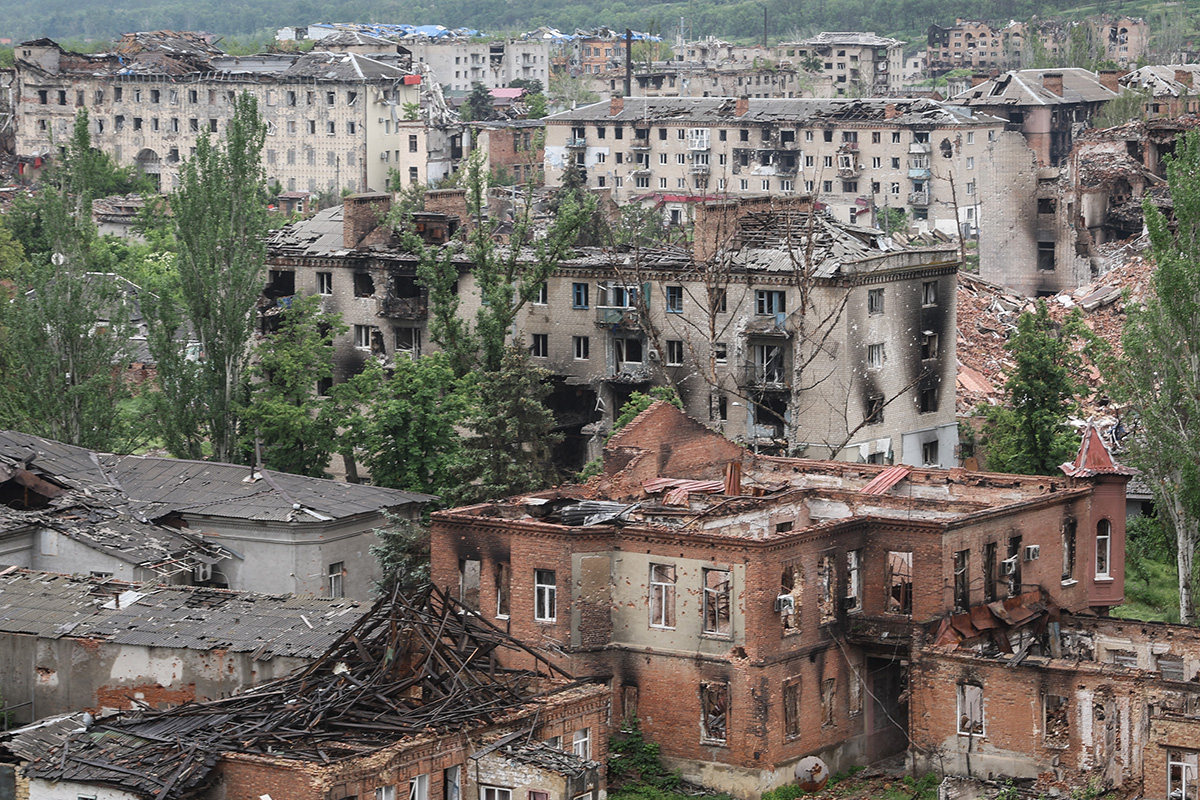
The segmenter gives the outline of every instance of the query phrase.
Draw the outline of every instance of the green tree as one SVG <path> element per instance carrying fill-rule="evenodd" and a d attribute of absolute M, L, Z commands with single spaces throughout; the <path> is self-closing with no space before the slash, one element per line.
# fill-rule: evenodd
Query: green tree
<path fill-rule="evenodd" d="M 891 207 L 885 207 L 878 209 L 877 215 L 879 228 L 889 234 L 893 234 L 905 231 L 908 225 L 907 214 L 903 208 Z"/>
<path fill-rule="evenodd" d="M 524 100 L 526 107 L 526 116 L 530 119 L 540 119 L 546 116 L 548 112 L 547 98 L 544 94 L 538 92 L 525 95 Z"/>
<path fill-rule="evenodd" d="M 1195 619 L 1195 549 L 1200 536 L 1200 182 L 1200 134 L 1192 130 L 1178 139 L 1174 156 L 1165 161 L 1174 219 L 1170 219 L 1147 198 L 1144 209 L 1155 267 L 1152 277 L 1152 290 L 1141 305 L 1130 304 L 1123 336 L 1123 356 L 1107 366 L 1107 383 L 1117 398 L 1128 404 L 1133 435 L 1128 438 L 1130 462 L 1142 471 L 1154 495 L 1159 516 L 1175 535 L 1181 622 L 1190 623 Z"/>
<path fill-rule="evenodd" d="M 420 521 L 407 519 L 385 512 L 389 520 L 389 526 L 374 530 L 380 544 L 369 547 L 381 570 L 381 577 L 374 582 L 376 594 L 387 594 L 395 587 L 407 595 L 428 583 L 430 574 L 430 538 L 428 525 Z"/>
<path fill-rule="evenodd" d="M 338 414 L 330 412 L 334 404 L 326 402 L 314 392 L 319 381 L 333 379 L 333 338 L 346 330 L 338 315 L 323 313 L 319 295 L 292 298 L 290 305 L 281 311 L 277 329 L 266 336 L 256 349 L 257 361 L 248 371 L 252 381 L 247 405 L 241 413 L 246 428 L 247 444 L 261 448 L 263 465 L 271 469 L 314 477 L 324 477 L 337 433 Z"/>
<path fill-rule="evenodd" d="M 4 219 L 0 217 L 0 280 L 12 281 L 18 278 L 24 268 L 25 260 L 25 252 L 21 243 L 14 235 L 7 225 Z"/>
<path fill-rule="evenodd" d="M 1075 316 L 1060 329 L 1051 317 L 1044 301 L 1038 301 L 1036 311 L 1023 313 L 1006 348 L 1016 364 L 1005 383 L 1006 405 L 988 408 L 984 437 L 988 448 L 987 465 L 989 470 L 1022 474 L 1055 474 L 1059 465 L 1070 459 L 1078 449 L 1078 436 L 1067 422 L 1067 417 L 1079 407 L 1076 398 L 1079 388 L 1074 376 L 1079 374 L 1080 358 L 1072 346 L 1082 334 L 1082 325 Z"/>
<path fill-rule="evenodd" d="M 200 457 L 206 441 L 215 460 L 232 461 L 238 457 L 238 414 L 258 298 L 263 288 L 267 222 L 261 154 L 266 131 L 254 98 L 245 92 L 235 100 L 233 116 L 226 125 L 224 137 L 215 141 L 205 133 L 198 138 L 195 154 L 181 165 L 180 184 L 170 202 L 179 249 L 177 285 L 167 294 L 179 296 L 183 315 L 159 303 L 158 335 L 150 338 L 159 368 L 158 419 L 166 445 L 176 456 Z M 186 344 L 175 335 L 185 317 L 199 343 L 199 357 L 185 357 Z"/>
<path fill-rule="evenodd" d="M 493 104 L 491 95 L 488 89 L 480 83 L 474 82 L 460 113 L 464 120 L 479 121 L 486 121 L 493 118 Z"/>
<path fill-rule="evenodd" d="M 23 251 L 19 243 L 10 240 L 5 250 L 15 289 L 10 302 L 0 304 L 0 417 L 4 425 L 84 447 L 113 451 L 128 447 L 130 430 L 123 405 L 130 395 L 122 374 L 129 358 L 129 302 L 133 297 L 133 287 L 116 277 L 97 273 L 93 268 L 96 231 L 91 215 L 91 201 L 104 183 L 91 147 L 86 113 L 80 111 L 59 163 L 49 171 L 45 187 L 29 207 L 41 249 L 28 263 L 12 262 Z"/>
<path fill-rule="evenodd" d="M 334 397 L 348 409 L 347 437 L 354 441 L 354 458 L 368 467 L 373 483 L 386 487 L 443 496 L 454 488 L 461 444 L 459 432 L 468 410 L 468 386 L 456 376 L 446 353 L 435 353 L 413 360 L 398 357 L 389 377 L 376 361 L 370 361 L 364 370 L 349 381 L 334 387 Z"/>
<path fill-rule="evenodd" d="M 463 440 L 461 483 L 452 500 L 457 503 L 474 502 L 547 487 L 554 484 L 557 477 L 552 460 L 553 447 L 561 440 L 561 435 L 553 431 L 554 417 L 544 403 L 550 389 L 547 383 L 548 373 L 531 365 L 525 352 L 514 347 L 503 349 L 500 369 L 479 373 L 476 404 L 466 423 L 471 435 Z"/>

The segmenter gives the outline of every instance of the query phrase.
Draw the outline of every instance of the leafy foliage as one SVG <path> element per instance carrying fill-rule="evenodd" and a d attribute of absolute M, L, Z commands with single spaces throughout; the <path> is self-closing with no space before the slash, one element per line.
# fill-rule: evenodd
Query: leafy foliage
<path fill-rule="evenodd" d="M 623 725 L 620 732 L 610 738 L 608 774 L 611 783 L 624 787 L 628 784 L 635 784 L 634 789 L 649 787 L 659 790 L 672 791 L 678 789 L 682 782 L 680 774 L 666 770 L 661 763 L 660 745 L 647 739 L 641 729 L 637 718 Z M 629 794 L 638 797 L 648 797 L 635 791 Z M 619 792 L 626 797 L 626 788 L 621 788 Z"/>
<path fill-rule="evenodd" d="M 486 121 L 492 119 L 494 115 L 494 109 L 490 92 L 482 83 L 474 82 L 464 104 L 461 109 L 462 119 L 476 121 Z"/>
<path fill-rule="evenodd" d="M 109 178 L 91 147 L 87 113 L 80 111 L 60 162 L 50 170 L 43 191 L 29 202 L 22 230 L 27 235 L 26 246 L 8 236 L 4 243 L 4 266 L 17 289 L 10 301 L 0 305 L 0 424 L 80 446 L 103 450 L 120 450 L 130 445 L 131 422 L 122 412 L 130 395 L 122 374 L 129 359 L 129 302 L 133 297 L 132 288 L 115 277 L 96 274 L 94 248 L 97 238 L 91 214 L 91 201 Z M 30 262 L 21 258 L 33 245 Z"/>
<path fill-rule="evenodd" d="M 258 361 L 249 369 L 252 380 L 248 403 L 241 413 L 247 429 L 248 446 L 261 446 L 263 465 L 271 469 L 314 477 L 324 477 L 337 431 L 339 421 L 328 403 L 314 393 L 317 382 L 333 376 L 333 338 L 346 330 L 339 316 L 322 312 L 320 296 L 312 295 L 307 297 L 295 297 L 280 315 L 277 331 L 265 337 L 256 350 Z"/>
<path fill-rule="evenodd" d="M 1130 405 L 1129 461 L 1141 470 L 1154 495 L 1159 515 L 1175 534 L 1181 622 L 1194 621 L 1195 548 L 1200 536 L 1200 315 L 1200 181 L 1200 135 L 1191 130 L 1177 141 L 1175 155 L 1165 162 L 1174 215 L 1173 223 L 1147 198 L 1144 207 L 1155 268 L 1152 278 L 1153 291 L 1141 307 L 1129 307 L 1123 337 L 1124 356 L 1107 367 L 1108 384 L 1117 397 Z"/>
<path fill-rule="evenodd" d="M 356 455 L 370 470 L 373 483 L 386 487 L 444 496 L 453 490 L 460 461 L 461 439 L 459 432 L 468 410 L 469 396 L 467 382 L 455 376 L 450 360 L 445 353 L 436 353 L 413 360 L 398 357 L 389 377 L 376 361 L 369 361 L 364 371 L 334 388 L 333 392 L 341 407 L 348 409 L 345 440 L 354 442 Z"/>
<path fill-rule="evenodd" d="M 1039 301 L 1035 312 L 1026 312 L 1019 318 L 1017 328 L 1006 347 L 1016 365 L 1005 383 L 1007 405 L 988 408 L 984 436 L 988 448 L 987 465 L 989 470 L 1022 474 L 1054 474 L 1059 464 L 1070 459 L 1078 447 L 1078 437 L 1067 423 L 1067 416 L 1077 408 L 1076 394 L 1080 389 L 1073 376 L 1079 373 L 1080 358 L 1071 345 L 1081 334 L 1081 324 L 1075 316 L 1058 331 L 1044 301 Z"/>
<path fill-rule="evenodd" d="M 402 593 L 409 593 L 428 583 L 430 575 L 430 534 L 428 525 L 421 521 L 407 519 L 385 512 L 390 524 L 386 527 L 375 529 L 374 532 L 380 543 L 369 548 L 380 567 L 381 577 L 374 582 L 376 594 L 387 594 L 397 585 Z"/>
<path fill-rule="evenodd" d="M 670 386 L 657 386 L 651 388 L 648 393 L 633 392 L 628 400 L 621 408 L 618 415 L 613 424 L 610 437 L 628 424 L 657 400 L 663 400 L 682 410 L 683 405 L 676 389 Z"/>
<path fill-rule="evenodd" d="M 263 200 L 265 180 L 260 158 L 266 131 L 253 96 L 245 92 L 235 99 L 234 113 L 221 140 L 214 142 L 205 132 L 197 139 L 196 153 L 182 164 L 179 187 L 170 200 L 179 252 L 177 281 L 167 290 L 169 296 L 177 296 L 200 345 L 200 357 L 188 357 L 186 343 L 176 337 L 185 316 L 169 302 L 159 303 L 150 347 L 159 364 L 159 391 L 155 396 L 164 442 L 173 455 L 200 458 L 206 440 L 216 461 L 234 461 L 238 456 L 238 413 L 258 297 L 262 290 L 266 246 L 267 214 Z"/>
<path fill-rule="evenodd" d="M 891 207 L 886 207 L 878 210 L 878 220 L 880 228 L 888 234 L 892 234 L 905 231 L 908 226 L 907 214 L 903 208 Z"/>
<path fill-rule="evenodd" d="M 466 423 L 471 433 L 463 442 L 462 482 L 454 498 L 455 502 L 471 502 L 500 497 L 553 485 L 557 477 L 552 461 L 552 449 L 562 437 L 553 431 L 554 417 L 544 402 L 550 391 L 547 381 L 548 373 L 531 365 L 526 353 L 514 347 L 504 348 L 499 369 L 480 372 L 477 376 L 476 403 Z"/>

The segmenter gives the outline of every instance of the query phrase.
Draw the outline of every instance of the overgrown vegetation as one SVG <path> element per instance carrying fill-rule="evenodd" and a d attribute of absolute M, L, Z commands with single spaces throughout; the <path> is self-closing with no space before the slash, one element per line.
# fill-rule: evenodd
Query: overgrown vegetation
<path fill-rule="evenodd" d="M 659 745 L 645 738 L 638 721 L 635 719 L 624 724 L 619 732 L 610 739 L 608 768 L 609 800 L 731 800 L 729 795 L 722 793 L 703 794 L 695 787 L 685 784 L 678 773 L 666 770 L 662 765 Z"/>

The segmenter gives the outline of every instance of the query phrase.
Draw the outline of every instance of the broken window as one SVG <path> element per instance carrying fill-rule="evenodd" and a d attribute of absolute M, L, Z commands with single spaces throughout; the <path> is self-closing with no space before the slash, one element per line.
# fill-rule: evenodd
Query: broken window
<path fill-rule="evenodd" d="M 429 774 L 420 774 L 411 778 L 409 782 L 409 800 L 429 800 Z"/>
<path fill-rule="evenodd" d="M 354 345 L 356 349 L 372 351 L 373 346 L 374 334 L 379 330 L 373 326 L 365 325 L 354 325 Z"/>
<path fill-rule="evenodd" d="M 512 793 L 511 789 L 494 786 L 483 785 L 479 787 L 479 800 L 512 800 Z"/>
<path fill-rule="evenodd" d="M 1197 790 L 1200 779 L 1198 772 L 1198 753 L 1179 750 L 1168 750 L 1167 757 L 1168 772 L 1167 791 L 1167 797 L 1173 800 L 1196 800 L 1200 795 Z"/>
<path fill-rule="evenodd" d="M 937 281 L 922 282 L 922 304 L 926 306 L 936 305 L 938 301 L 938 285 Z"/>
<path fill-rule="evenodd" d="M 393 784 L 388 786 L 376 787 L 374 794 L 375 800 L 396 800 L 396 788 Z"/>
<path fill-rule="evenodd" d="M 937 388 L 930 386 L 921 389 L 919 394 L 918 403 L 920 413 L 929 413 L 937 411 L 938 407 L 938 399 Z"/>
<path fill-rule="evenodd" d="M 818 562 L 818 578 L 819 592 L 818 603 L 821 625 L 828 624 L 836 619 L 836 610 L 834 600 L 834 558 L 830 553 L 821 557 Z"/>
<path fill-rule="evenodd" d="M 957 701 L 958 733 L 964 735 L 984 735 L 984 728 L 983 690 L 981 686 L 967 683 L 959 683 L 957 689 Z"/>
<path fill-rule="evenodd" d="M 574 731 L 572 742 L 572 752 L 581 759 L 586 760 L 591 760 L 591 747 L 590 728 L 583 729 Z"/>
<path fill-rule="evenodd" d="M 780 613 L 782 626 L 783 634 L 798 633 L 800 629 L 800 618 L 799 614 L 802 578 L 799 565 L 788 565 L 782 570 L 780 592 L 776 600 L 776 610 Z"/>
<path fill-rule="evenodd" d="M 867 302 L 869 314 L 882 314 L 884 311 L 884 289 L 880 288 L 868 290 Z"/>
<path fill-rule="evenodd" d="M 782 345 L 754 345 L 754 353 L 755 385 L 781 384 L 785 382 L 784 373 L 784 349 Z"/>
<path fill-rule="evenodd" d="M 394 328 L 394 337 L 395 353 L 405 355 L 415 360 L 420 357 L 422 342 L 422 329 L 418 327 L 405 327 L 401 326 Z"/>
<path fill-rule="evenodd" d="M 983 560 L 984 596 L 984 602 L 992 602 L 996 600 L 996 594 L 995 587 L 997 579 L 996 572 L 996 565 L 997 545 L 995 542 L 985 543 Z"/>
<path fill-rule="evenodd" d="M 785 731 L 785 735 L 790 738 L 799 737 L 801 730 L 800 724 L 801 714 L 801 681 L 798 676 L 785 682 L 783 689 L 783 711 Z"/>
<path fill-rule="evenodd" d="M 867 352 L 867 368 L 877 370 L 883 367 L 885 352 L 883 343 L 874 343 L 868 345 Z"/>
<path fill-rule="evenodd" d="M 956 610 L 964 611 L 970 607 L 969 586 L 969 572 L 970 550 L 964 550 L 954 553 L 954 592 Z"/>
<path fill-rule="evenodd" d="M 364 272 L 356 272 L 354 275 L 354 293 L 355 297 L 372 297 L 375 293 L 375 283 L 370 273 Z"/>
<path fill-rule="evenodd" d="M 1048 747 L 1065 747 L 1069 745 L 1069 705 L 1068 698 L 1056 695 L 1046 694 L 1043 698 L 1043 720 L 1044 744 Z"/>
<path fill-rule="evenodd" d="M 850 715 L 855 715 L 861 713 L 863 707 L 862 692 L 862 686 L 859 669 L 859 665 L 855 662 L 851 661 L 848 666 L 848 711 Z"/>
<path fill-rule="evenodd" d="M 727 635 L 731 633 L 731 598 L 730 571 L 715 569 L 704 569 L 703 574 L 703 632 L 709 634 Z"/>
<path fill-rule="evenodd" d="M 1172 655 L 1159 655 L 1157 658 L 1157 667 L 1163 678 L 1167 680 L 1182 681 L 1186 680 L 1184 663 L 1183 659 Z"/>
<path fill-rule="evenodd" d="M 830 678 L 823 681 L 821 686 L 822 718 L 822 726 L 828 726 L 833 725 L 835 721 L 834 714 L 835 707 L 836 685 L 834 678 Z"/>
<path fill-rule="evenodd" d="M 535 569 L 535 621 L 544 622 L 553 622 L 556 618 L 556 585 L 555 574 L 554 570 Z"/>
<path fill-rule="evenodd" d="M 481 562 L 476 559 L 460 559 L 459 564 L 459 601 L 469 609 L 478 611 L 479 607 L 481 571 Z"/>
<path fill-rule="evenodd" d="M 888 551 L 886 564 L 888 593 L 885 607 L 888 613 L 911 615 L 912 611 L 912 552 Z"/>
<path fill-rule="evenodd" d="M 511 575 L 509 563 L 498 562 L 495 569 L 495 586 L 497 606 L 496 611 L 497 617 L 507 619 L 510 614 L 510 601 Z"/>
<path fill-rule="evenodd" d="M 1061 579 L 1064 583 L 1074 580 L 1074 575 L 1076 552 L 1076 536 L 1077 524 L 1074 519 L 1068 519 L 1064 521 L 1062 532 L 1062 572 Z"/>
<path fill-rule="evenodd" d="M 1056 267 L 1055 242 L 1038 242 L 1037 249 L 1037 266 L 1039 270 L 1046 271 L 1054 271 Z"/>
<path fill-rule="evenodd" d="M 867 398 L 867 406 L 865 416 L 865 424 L 872 425 L 881 424 L 884 420 L 884 415 L 885 399 L 883 395 L 872 395 Z M 877 453 L 872 456 L 878 456 L 882 459 L 884 453 Z M 871 463 L 884 463 L 880 459 L 879 461 Z"/>
<path fill-rule="evenodd" d="M 638 708 L 639 690 L 637 686 L 627 684 L 622 687 L 622 717 L 623 721 L 626 726 L 631 726 L 636 722 L 638 715 Z"/>
<path fill-rule="evenodd" d="M 847 578 L 845 600 L 845 607 L 849 612 L 861 608 L 861 580 L 862 550 L 851 550 L 846 552 L 846 560 Z"/>
<path fill-rule="evenodd" d="M 781 290 L 756 290 L 756 313 L 759 315 L 773 315 L 786 313 L 786 292 Z"/>
<path fill-rule="evenodd" d="M 921 356 L 922 360 L 926 360 L 936 358 L 938 354 L 939 339 L 938 334 L 930 332 L 924 332 L 921 345 Z"/>
<path fill-rule="evenodd" d="M 1106 519 L 1101 519 L 1097 526 L 1095 550 L 1096 556 L 1095 574 L 1097 578 L 1110 578 L 1111 548 L 1111 522 Z"/>
<path fill-rule="evenodd" d="M 1008 589 L 1008 596 L 1014 596 L 1020 593 L 1022 582 L 1021 572 L 1022 564 L 1020 556 L 1022 536 L 1013 536 L 1009 538 L 1007 556 L 1002 563 L 1001 570 L 1002 575 L 1008 577 L 1009 582 Z"/>
<path fill-rule="evenodd" d="M 1108 651 L 1108 658 L 1109 662 L 1117 666 L 1136 669 L 1138 665 L 1137 653 L 1127 650 L 1119 650 L 1115 649 Z"/>
<path fill-rule="evenodd" d="M 650 564 L 649 591 L 650 624 L 652 627 L 669 628 L 675 628 L 676 582 L 676 569 L 674 565 L 662 564 Z"/>
<path fill-rule="evenodd" d="M 619 371 L 627 363 L 639 365 L 643 363 L 643 350 L 642 341 L 636 337 L 617 337 L 613 339 L 615 360 Z"/>
<path fill-rule="evenodd" d="M 710 743 L 722 743 L 726 742 L 729 702 L 728 683 L 705 683 L 700 686 L 701 712 L 701 737 L 703 741 Z"/>
<path fill-rule="evenodd" d="M 327 580 L 328 596 L 332 598 L 341 598 L 345 596 L 344 589 L 345 566 L 343 562 L 335 562 L 328 565 L 327 576 Z"/>

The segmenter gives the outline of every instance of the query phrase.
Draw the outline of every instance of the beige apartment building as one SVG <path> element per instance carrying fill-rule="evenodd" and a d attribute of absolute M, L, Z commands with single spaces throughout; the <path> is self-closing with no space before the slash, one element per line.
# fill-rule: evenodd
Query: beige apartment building
<path fill-rule="evenodd" d="M 868 96 L 897 92 L 902 88 L 903 58 L 903 42 L 897 39 L 880 37 L 872 32 L 823 32 L 811 38 L 782 43 L 774 48 L 780 67 L 796 66 L 815 73 L 819 80 L 812 96 L 828 97 L 841 96 Z"/>
<path fill-rule="evenodd" d="M 269 181 L 278 181 L 286 191 L 357 191 L 388 188 L 389 169 L 399 170 L 402 184 L 433 182 L 450 173 L 465 149 L 464 135 L 450 114 L 440 114 L 422 93 L 423 73 L 411 69 L 407 54 L 316 51 L 305 54 L 270 54 L 236 57 L 222 53 L 197 33 L 127 33 L 113 54 L 70 53 L 48 38 L 16 46 L 17 102 L 16 153 L 23 156 L 52 154 L 68 137 L 78 109 L 88 109 L 93 145 L 112 155 L 119 165 L 133 165 L 157 178 L 163 191 L 177 186 L 180 163 L 192 153 L 200 133 L 220 134 L 233 111 L 233 100 L 243 91 L 255 96 L 268 129 L 262 161 Z"/>
<path fill-rule="evenodd" d="M 811 196 L 839 222 L 874 226 L 899 209 L 913 231 L 972 232 L 987 204 L 1009 192 L 1005 184 L 985 184 L 983 177 L 992 161 L 1030 158 L 1023 138 L 1007 132 L 1001 119 L 964 108 L 921 99 L 843 99 L 665 98 L 617 98 L 546 118 L 546 182 L 558 186 L 565 168 L 583 169 L 590 187 L 608 189 L 617 203 L 644 202 L 660 206 L 671 223 L 686 224 L 696 203 L 711 199 L 765 194 L 782 197 Z"/>
<path fill-rule="evenodd" d="M 795 453 L 877 463 L 957 465 L 954 406 L 956 285 L 959 256 L 955 244 L 911 249 L 885 243 L 883 233 L 843 224 L 813 210 L 809 200 L 760 197 L 701 204 L 694 248 L 635 253 L 583 248 L 559 266 L 535 298 L 522 308 L 513 326 L 512 341 L 527 349 L 533 362 L 553 375 L 549 403 L 565 436 L 564 459 L 578 467 L 597 454 L 605 431 L 632 393 L 667 384 L 677 388 L 688 414 L 764 453 Z M 321 294 L 326 310 L 339 313 L 349 329 L 335 341 L 335 382 L 346 380 L 374 358 L 386 365 L 436 349 L 428 336 L 428 295 L 416 279 L 416 261 L 378 221 L 390 195 L 360 195 L 272 234 L 268 259 L 272 279 L 266 295 Z M 480 303 L 469 259 L 459 255 L 459 314 L 472 319 Z M 455 222 L 435 214 L 417 217 L 418 229 L 433 244 L 454 238 Z"/>

